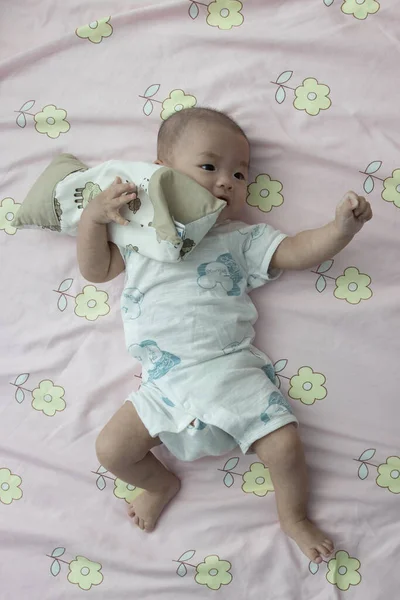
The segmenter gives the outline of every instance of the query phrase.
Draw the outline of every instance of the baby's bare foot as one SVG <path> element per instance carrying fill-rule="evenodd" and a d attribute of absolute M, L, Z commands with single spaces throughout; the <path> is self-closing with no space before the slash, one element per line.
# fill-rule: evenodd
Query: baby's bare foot
<path fill-rule="evenodd" d="M 138 527 L 146 532 L 150 532 L 154 530 L 157 521 L 161 513 L 165 507 L 177 493 L 180 488 L 180 481 L 176 476 L 171 473 L 170 481 L 160 491 L 154 492 L 145 491 L 135 498 L 135 499 L 129 506 L 128 513 Z"/>
<path fill-rule="evenodd" d="M 333 542 L 318 528 L 306 518 L 296 523 L 284 524 L 282 528 L 297 544 L 304 554 L 312 561 L 316 563 L 322 563 L 322 556 L 327 557 L 332 554 L 334 547 Z"/>

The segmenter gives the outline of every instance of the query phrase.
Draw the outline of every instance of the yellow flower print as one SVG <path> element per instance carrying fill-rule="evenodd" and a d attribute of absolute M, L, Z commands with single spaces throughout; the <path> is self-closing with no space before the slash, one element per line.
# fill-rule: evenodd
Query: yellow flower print
<path fill-rule="evenodd" d="M 4 198 L 0 204 L 0 230 L 4 230 L 6 234 L 13 235 L 16 233 L 17 229 L 11 224 L 14 218 L 21 206 L 19 203 L 15 203 L 13 199 L 9 197 Z"/>
<path fill-rule="evenodd" d="M 173 114 L 187 108 L 191 108 L 195 106 L 198 100 L 193 96 L 184 94 L 184 90 L 178 89 L 171 91 L 171 92 L 169 97 L 163 101 L 162 106 L 161 118 L 165 120 Z"/>
<path fill-rule="evenodd" d="M 350 586 L 354 586 L 359 584 L 361 580 L 361 576 L 358 570 L 361 565 L 358 559 L 350 557 L 346 551 L 341 550 L 335 553 L 335 558 L 332 558 L 328 563 L 328 572 L 326 576 L 328 582 L 336 586 L 343 591 L 347 591 Z"/>
<path fill-rule="evenodd" d="M 63 398 L 65 391 L 61 386 L 55 386 L 51 380 L 44 380 L 39 383 L 39 387 L 34 389 L 32 393 L 33 398 L 32 403 L 32 407 L 36 410 L 41 411 L 48 416 L 54 416 L 56 412 L 64 410 L 66 405 L 64 398 Z"/>
<path fill-rule="evenodd" d="M 76 306 L 75 307 L 75 313 L 77 316 L 84 317 L 90 321 L 94 321 L 100 316 L 104 316 L 110 312 L 110 308 L 107 302 L 108 298 L 108 294 L 106 292 L 97 290 L 96 286 L 88 285 L 83 288 L 82 293 L 78 294 L 75 299 Z"/>
<path fill-rule="evenodd" d="M 205 558 L 204 562 L 197 565 L 196 572 L 195 581 L 202 585 L 206 585 L 209 589 L 216 590 L 220 589 L 221 585 L 228 585 L 232 579 L 232 575 L 228 572 L 231 568 L 231 562 L 220 560 L 217 555 L 210 555 Z"/>
<path fill-rule="evenodd" d="M 387 459 L 386 463 L 382 464 L 378 466 L 378 471 L 379 475 L 376 480 L 377 485 L 383 488 L 388 488 L 390 492 L 396 494 L 400 494 L 400 458 L 396 456 L 392 456 Z"/>
<path fill-rule="evenodd" d="M 58 138 L 61 133 L 66 133 L 70 128 L 70 123 L 64 119 L 68 115 L 64 109 L 59 109 L 54 105 L 50 104 L 45 106 L 42 111 L 34 115 L 35 127 L 38 132 L 44 134 L 53 139 Z"/>
<path fill-rule="evenodd" d="M 376 0 L 344 0 L 341 8 L 342 12 L 349 15 L 353 15 L 356 19 L 362 20 L 366 19 L 369 14 L 373 14 L 379 11 L 380 5 Z"/>
<path fill-rule="evenodd" d="M 0 468 L 0 502 L 7 505 L 11 504 L 14 500 L 18 500 L 22 498 L 23 493 L 20 487 L 22 482 L 21 478 L 17 475 L 12 473 L 8 468 Z"/>
<path fill-rule="evenodd" d="M 326 84 L 319 84 L 315 78 L 308 78 L 303 81 L 303 85 L 296 88 L 295 93 L 296 97 L 293 104 L 296 109 L 301 110 L 305 110 L 309 115 L 314 116 L 318 115 L 320 111 L 328 109 L 331 105 L 331 101 L 329 97 L 330 89 Z"/>
<path fill-rule="evenodd" d="M 343 299 L 352 304 L 357 304 L 372 297 L 372 290 L 368 287 L 371 282 L 371 278 L 365 274 L 361 274 L 357 268 L 353 267 L 347 267 L 345 270 L 343 275 L 336 278 L 336 287 L 334 292 L 334 296 L 339 299 Z"/>
<path fill-rule="evenodd" d="M 143 489 L 126 483 L 120 479 L 116 478 L 114 482 L 114 494 L 117 498 L 124 499 L 127 503 L 131 503 L 138 496 L 143 492 Z"/>
<path fill-rule="evenodd" d="M 250 471 L 245 472 L 243 475 L 243 481 L 242 490 L 247 493 L 252 493 L 260 497 L 265 495 L 269 492 L 275 491 L 271 479 L 269 469 L 265 467 L 262 463 L 253 463 L 250 467 Z"/>
<path fill-rule="evenodd" d="M 241 2 L 237 0 L 215 0 L 208 5 L 207 9 L 208 11 L 207 22 L 210 26 L 217 27 L 222 30 L 229 30 L 233 27 L 236 27 L 242 25 L 244 18 L 240 11 L 242 10 L 243 6 Z"/>
<path fill-rule="evenodd" d="M 304 366 L 299 369 L 297 374 L 290 379 L 290 387 L 288 393 L 292 399 L 300 400 L 303 404 L 312 405 L 317 400 L 321 400 L 325 398 L 327 394 L 327 391 L 323 384 L 327 381 L 323 374 L 315 372 L 308 366 Z"/>
<path fill-rule="evenodd" d="M 276 180 L 271 180 L 270 176 L 266 174 L 261 174 L 256 177 L 255 181 L 248 186 L 248 192 L 247 203 L 251 206 L 257 207 L 263 212 L 270 212 L 273 207 L 277 207 L 283 204 L 284 200 L 282 193 L 281 195 L 282 183 Z"/>
<path fill-rule="evenodd" d="M 67 578 L 70 583 L 76 584 L 83 590 L 89 590 L 94 585 L 99 585 L 103 580 L 103 576 L 101 572 L 102 565 L 99 563 L 93 562 L 82 556 L 76 556 L 76 559 L 69 563 L 69 573 Z"/>
<path fill-rule="evenodd" d="M 400 209 L 400 169 L 395 169 L 392 174 L 392 177 L 389 177 L 384 180 L 384 189 L 382 193 L 382 197 L 385 201 L 389 202 L 393 202 L 396 207 Z"/>
<path fill-rule="evenodd" d="M 87 25 L 77 28 L 75 32 L 77 36 L 83 39 L 87 39 L 93 43 L 99 43 L 103 40 L 101 39 L 111 36 L 113 32 L 113 28 L 109 23 L 111 16 L 105 17 L 97 21 L 94 21 Z"/>

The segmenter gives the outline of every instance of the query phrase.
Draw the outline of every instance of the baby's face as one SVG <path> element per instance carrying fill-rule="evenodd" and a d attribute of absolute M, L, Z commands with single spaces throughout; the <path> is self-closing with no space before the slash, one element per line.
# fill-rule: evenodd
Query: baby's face
<path fill-rule="evenodd" d="M 248 142 L 241 134 L 231 130 L 227 127 L 216 124 L 191 124 L 177 142 L 171 158 L 166 166 L 173 168 L 188 176 L 212 193 L 215 197 L 223 199 L 227 202 L 227 206 L 222 212 L 219 220 L 230 219 L 234 218 L 244 205 L 247 193 L 247 186 L 250 151 Z"/>

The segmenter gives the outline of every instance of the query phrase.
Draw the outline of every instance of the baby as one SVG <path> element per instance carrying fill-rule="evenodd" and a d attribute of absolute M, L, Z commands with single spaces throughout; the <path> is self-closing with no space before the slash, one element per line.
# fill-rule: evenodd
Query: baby
<path fill-rule="evenodd" d="M 126 269 L 123 318 L 127 343 L 131 355 L 143 362 L 143 383 L 138 392 L 133 393 L 99 434 L 96 446 L 99 462 L 124 482 L 145 489 L 129 507 L 129 514 L 142 530 L 152 531 L 163 509 L 180 489 L 180 480 L 162 465 L 150 450 L 162 442 L 180 460 L 194 460 L 206 455 L 221 455 L 239 446 L 243 453 L 254 452 L 270 469 L 281 527 L 294 540 L 309 559 L 317 563 L 334 551 L 331 539 L 307 518 L 308 485 L 304 454 L 291 406 L 276 386 L 274 369 L 268 357 L 252 345 L 257 314 L 248 292 L 278 277 L 283 269 L 306 269 L 321 263 L 341 251 L 372 216 L 371 206 L 364 198 L 348 191 L 337 207 L 335 219 L 323 227 L 289 237 L 265 224 L 250 226 L 234 220 L 246 202 L 250 153 L 249 141 L 240 127 L 225 114 L 206 108 L 190 108 L 176 113 L 163 123 L 159 131 L 157 164 L 168 166 L 190 177 L 226 204 L 216 224 L 193 251 L 178 263 L 161 263 L 132 251 L 121 250 L 107 239 L 107 224 L 113 221 L 122 225 L 126 224 L 118 210 L 136 197 L 134 184 L 122 183 L 120 178 L 91 201 L 82 213 L 78 236 L 78 260 L 82 275 L 91 282 L 109 281 Z M 129 299 L 141 299 L 139 312 L 136 301 L 129 310 Z"/>

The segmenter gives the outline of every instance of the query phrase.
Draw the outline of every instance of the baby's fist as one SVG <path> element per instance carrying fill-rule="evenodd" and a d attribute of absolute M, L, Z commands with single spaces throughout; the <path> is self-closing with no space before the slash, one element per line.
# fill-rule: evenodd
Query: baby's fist
<path fill-rule="evenodd" d="M 372 218 L 372 210 L 369 202 L 364 197 L 360 196 L 350 190 L 343 198 L 336 208 L 336 215 L 335 222 L 338 229 L 341 234 L 347 236 L 353 236 L 360 231 L 364 224 Z"/>

